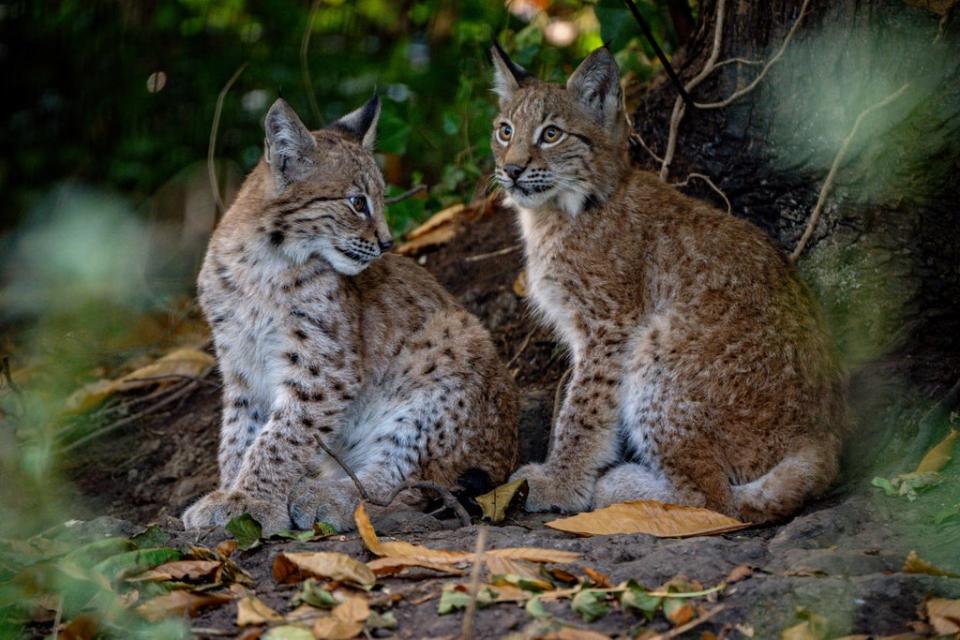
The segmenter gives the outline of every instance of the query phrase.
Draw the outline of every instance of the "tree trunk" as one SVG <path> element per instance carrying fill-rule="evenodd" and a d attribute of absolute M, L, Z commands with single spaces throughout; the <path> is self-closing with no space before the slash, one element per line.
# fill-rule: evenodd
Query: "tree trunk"
<path fill-rule="evenodd" d="M 853 468 L 862 470 L 880 453 L 883 461 L 909 466 L 916 454 L 946 429 L 947 417 L 930 429 L 919 430 L 920 418 L 960 377 L 960 206 L 960 8 L 947 1 L 930 3 L 939 13 L 899 0 L 812 0 L 784 54 L 754 90 L 721 109 L 688 108 L 679 128 L 669 180 L 678 183 L 694 172 L 708 175 L 730 199 L 734 214 L 757 224 L 788 253 L 794 249 L 811 215 L 828 171 L 859 115 L 909 84 L 901 95 L 866 113 L 838 169 L 821 217 L 797 265 L 820 298 L 851 374 L 851 400 L 857 419 Z M 726 1 L 719 60 L 736 57 L 764 61 L 774 56 L 800 14 L 801 0 Z M 635 129 L 654 152 L 663 156 L 676 89 L 664 81 L 642 97 L 634 112 Z M 712 47 L 719 0 L 703 0 L 692 40 L 673 59 L 679 73 L 686 83 L 706 65 Z M 760 71 L 760 65 L 729 64 L 720 68 L 691 92 L 697 103 L 716 102 L 750 83 Z M 723 200 L 702 182 L 694 180 L 683 190 L 724 207 Z M 661 165 L 639 146 L 634 155 L 642 166 L 658 171 Z"/>

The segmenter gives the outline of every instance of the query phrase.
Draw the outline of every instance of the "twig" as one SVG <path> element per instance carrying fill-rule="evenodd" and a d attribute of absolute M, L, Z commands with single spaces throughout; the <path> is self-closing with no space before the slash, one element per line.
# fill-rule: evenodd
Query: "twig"
<path fill-rule="evenodd" d="M 389 506 L 401 492 L 410 489 L 430 490 L 438 494 L 446 506 L 455 512 L 462 526 L 468 526 L 472 523 L 469 514 L 449 489 L 428 481 L 409 480 L 397 486 L 386 499 L 382 501 L 373 499 L 357 476 L 347 464 L 331 449 L 323 442 L 321 437 L 317 436 L 316 441 L 320 448 L 332 458 L 350 478 L 364 501 L 376 506 L 385 508 Z"/>
<path fill-rule="evenodd" d="M 521 244 L 517 244 L 512 246 L 500 249 L 496 251 L 468 256 L 462 259 L 466 262 L 475 262 L 485 260 L 491 258 L 509 254 L 522 249 L 523 245 Z"/>
<path fill-rule="evenodd" d="M 637 131 L 633 131 L 629 137 L 630 142 L 634 142 L 646 151 L 657 163 L 662 163 L 664 159 L 654 152 L 645 142 L 642 137 Z"/>
<path fill-rule="evenodd" d="M 820 190 L 817 202 L 801 237 L 789 258 L 791 262 L 795 262 L 803 252 L 816 227 L 827 196 L 846 153 L 861 124 L 865 117 L 889 104 L 901 96 L 911 84 L 907 82 L 900 89 L 878 102 L 862 111 L 855 120 L 853 126 L 841 145 L 836 155 L 826 178 Z"/>
<path fill-rule="evenodd" d="M 698 626 L 706 622 L 725 609 L 725 605 L 720 604 L 701 616 L 683 625 L 674 628 L 664 633 L 654 636 L 649 640 L 668 640 L 677 637 Z"/>
<path fill-rule="evenodd" d="M 192 381 L 182 386 L 177 388 L 167 396 L 155 404 L 137 413 L 107 425 L 80 438 L 61 449 L 61 455 L 70 452 L 92 440 L 113 432 L 122 427 L 155 412 L 161 408 L 170 404 L 197 389 L 200 384 L 196 381 Z"/>
<path fill-rule="evenodd" d="M 673 186 L 679 187 L 687 186 L 692 178 L 703 180 L 706 184 L 723 199 L 726 205 L 728 215 L 732 213 L 732 206 L 730 201 L 726 195 L 709 177 L 704 174 L 698 173 L 689 173 L 686 179 L 681 182 L 673 183 Z"/>
<path fill-rule="evenodd" d="M 427 189 L 426 184 L 419 184 L 400 194 L 384 199 L 385 204 L 389 205 L 397 203 L 407 199 Z"/>
<path fill-rule="evenodd" d="M 323 118 L 317 102 L 313 86 L 308 60 L 309 47 L 312 33 L 312 27 L 321 4 L 321 0 L 314 0 L 307 18 L 307 22 L 301 42 L 300 54 L 301 72 L 303 81 L 307 94 L 309 104 L 318 124 L 322 124 Z"/>
<path fill-rule="evenodd" d="M 485 548 L 487 533 L 487 528 L 481 525 L 478 530 L 475 549 L 475 553 L 470 582 L 469 591 L 470 598 L 468 602 L 464 615 L 461 638 L 464 640 L 472 640 L 474 631 L 474 620 L 477 606 L 480 578 L 480 572 L 483 562 L 483 553 Z"/>
<path fill-rule="evenodd" d="M 537 330 L 537 327 L 528 332 L 517 351 L 514 355 L 506 365 L 507 368 L 509 369 L 520 356 L 524 352 L 528 346 L 533 336 Z"/>
<path fill-rule="evenodd" d="M 715 109 L 727 106 L 744 95 L 752 91 L 764 78 L 772 66 L 778 62 L 782 56 L 797 30 L 805 15 L 809 4 L 809 0 L 805 0 L 801 6 L 800 12 L 787 34 L 779 50 L 766 63 L 754 80 L 746 86 L 736 91 L 725 99 L 717 102 L 709 103 L 695 103 L 696 107 L 702 109 Z"/>
<path fill-rule="evenodd" d="M 218 128 L 221 116 L 223 104 L 226 96 L 230 89 L 248 65 L 248 63 L 243 63 L 233 74 L 221 90 L 217 98 L 214 116 L 211 128 L 208 145 L 207 162 L 208 174 L 211 190 L 214 197 L 215 203 L 220 214 L 224 213 L 225 207 L 220 194 L 214 161 Z"/>
<path fill-rule="evenodd" d="M 626 3 L 631 13 L 638 24 L 643 34 L 650 44 L 671 80 L 677 89 L 682 100 L 688 104 L 692 104 L 692 99 L 689 95 L 682 82 L 675 72 L 669 60 L 657 42 L 647 22 L 640 13 L 634 0 L 625 0 Z"/>

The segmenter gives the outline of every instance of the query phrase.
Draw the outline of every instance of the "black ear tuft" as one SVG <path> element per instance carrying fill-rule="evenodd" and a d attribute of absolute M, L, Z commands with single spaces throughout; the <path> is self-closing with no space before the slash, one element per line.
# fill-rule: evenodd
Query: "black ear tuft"
<path fill-rule="evenodd" d="M 512 96 L 515 91 L 525 84 L 536 80 L 527 70 L 513 62 L 494 38 L 491 48 L 491 55 L 494 65 L 494 90 L 500 97 L 501 107 Z"/>
<path fill-rule="evenodd" d="M 371 98 L 360 108 L 344 116 L 329 126 L 328 128 L 340 131 L 362 143 L 365 148 L 372 151 L 376 136 L 376 128 L 381 109 L 381 101 L 376 91 Z"/>

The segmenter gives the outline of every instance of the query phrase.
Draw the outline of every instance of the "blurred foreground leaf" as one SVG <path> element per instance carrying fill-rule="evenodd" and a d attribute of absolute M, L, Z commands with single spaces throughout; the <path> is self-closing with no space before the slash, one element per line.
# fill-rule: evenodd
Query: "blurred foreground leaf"
<path fill-rule="evenodd" d="M 262 527 L 253 517 L 245 513 L 230 520 L 224 529 L 233 535 L 237 542 L 239 549 L 244 550 L 252 549 L 260 544 L 262 533 Z"/>
<path fill-rule="evenodd" d="M 639 500 L 616 504 L 598 510 L 547 522 L 545 526 L 579 535 L 600 535 L 644 533 L 660 537 L 683 537 L 724 533 L 745 528 L 750 524 L 706 509 L 667 504 L 652 500 Z"/>

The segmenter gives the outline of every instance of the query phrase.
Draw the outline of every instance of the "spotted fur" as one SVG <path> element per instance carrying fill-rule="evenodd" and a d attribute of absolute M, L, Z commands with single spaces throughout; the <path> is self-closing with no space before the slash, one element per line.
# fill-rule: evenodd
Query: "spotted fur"
<path fill-rule="evenodd" d="M 182 517 L 187 527 L 226 523 L 232 517 L 248 511 L 270 532 L 291 526 L 310 527 L 318 519 L 349 530 L 358 493 L 344 471 L 319 448 L 319 441 L 339 454 L 375 499 L 382 499 L 404 480 L 425 480 L 454 488 L 461 474 L 483 471 L 494 481 L 502 481 L 517 462 L 517 394 L 511 378 L 498 359 L 488 332 L 423 269 L 406 258 L 384 253 L 392 243 L 384 215 L 382 176 L 371 153 L 379 105 L 377 98 L 324 130 L 309 132 L 286 103 L 278 100 L 266 117 L 266 151 L 212 237 L 199 280 L 199 300 L 212 327 L 225 389 L 219 458 L 221 487 L 189 508 Z"/>
<path fill-rule="evenodd" d="M 784 517 L 830 485 L 837 473 L 840 445 L 846 422 L 843 377 L 815 301 L 783 254 L 755 227 L 674 190 L 649 173 L 633 169 L 628 160 L 628 124 L 622 109 L 618 70 L 605 47 L 588 56 L 564 86 L 537 81 L 496 48 L 493 52 L 500 106 L 492 138 L 498 180 L 517 209 L 525 245 L 528 282 L 534 306 L 569 349 L 574 369 L 552 435 L 547 462 L 523 467 L 513 475 L 530 481 L 529 509 L 578 511 L 628 499 L 644 498 L 707 507 L 756 522 Z"/>

